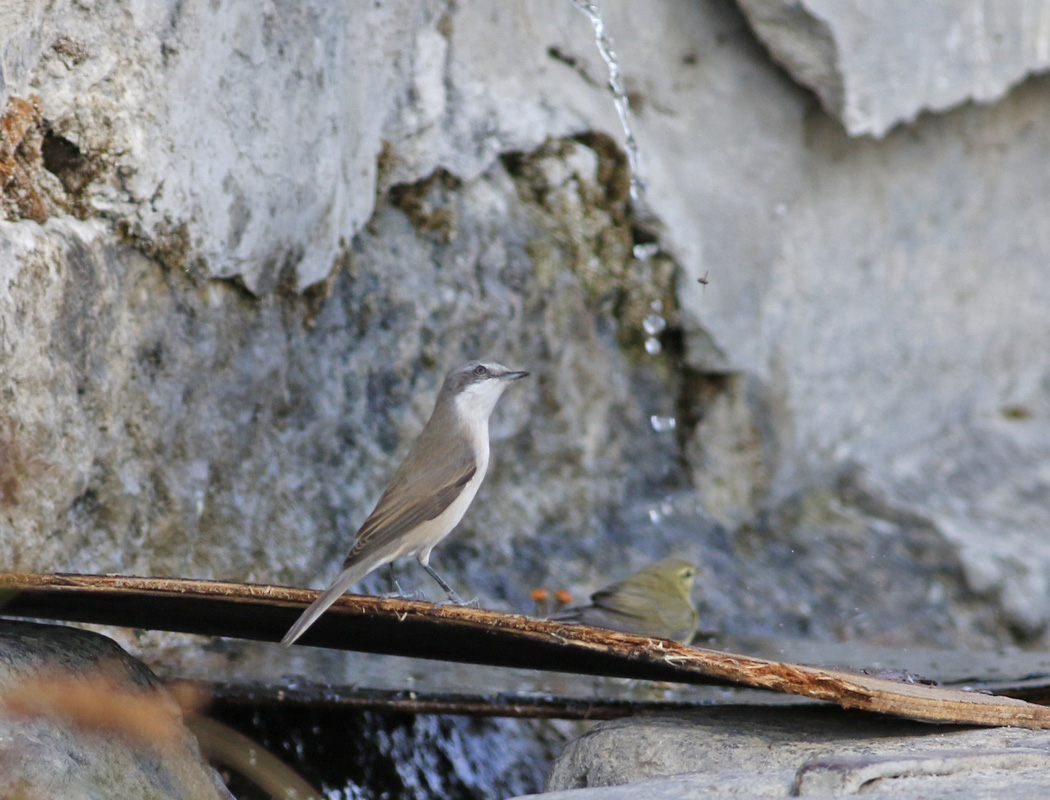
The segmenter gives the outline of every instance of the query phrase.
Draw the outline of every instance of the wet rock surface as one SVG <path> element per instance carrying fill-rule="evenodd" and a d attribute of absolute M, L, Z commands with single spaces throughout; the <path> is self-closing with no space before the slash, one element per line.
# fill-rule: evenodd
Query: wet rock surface
<path fill-rule="evenodd" d="M 253 707 L 221 703 L 213 708 L 213 716 L 244 732 L 283 760 L 329 797 L 383 798 L 388 797 L 437 798 L 509 797 L 542 790 L 543 772 L 569 738 L 580 733 L 581 725 L 546 720 L 488 719 L 459 716 L 416 715 L 317 707 Z M 230 783 L 236 793 L 239 784 Z"/>

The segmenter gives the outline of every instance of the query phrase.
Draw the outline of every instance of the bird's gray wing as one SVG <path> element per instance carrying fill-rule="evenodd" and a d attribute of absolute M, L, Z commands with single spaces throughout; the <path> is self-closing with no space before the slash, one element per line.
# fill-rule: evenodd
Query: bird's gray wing
<path fill-rule="evenodd" d="M 375 507 L 358 532 L 356 541 L 343 566 L 348 566 L 365 554 L 390 546 L 422 522 L 436 518 L 457 498 L 476 473 L 477 465 L 472 449 L 464 442 L 449 448 L 434 448 L 426 437 L 422 435 L 396 474 Z M 409 463 L 413 465 L 409 471 L 404 468 Z"/>
<path fill-rule="evenodd" d="M 548 617 L 553 620 L 577 621 L 602 627 L 615 627 L 598 620 L 619 620 L 621 624 L 642 618 L 642 612 L 647 611 L 651 603 L 651 598 L 647 598 L 645 594 L 629 584 L 615 582 L 593 593 L 589 605 L 569 608 Z"/>
<path fill-rule="evenodd" d="M 641 587 L 625 582 L 617 582 L 597 591 L 591 596 L 592 606 L 628 618 L 636 618 L 643 617 L 647 613 L 651 613 L 653 602 L 652 594 Z"/>

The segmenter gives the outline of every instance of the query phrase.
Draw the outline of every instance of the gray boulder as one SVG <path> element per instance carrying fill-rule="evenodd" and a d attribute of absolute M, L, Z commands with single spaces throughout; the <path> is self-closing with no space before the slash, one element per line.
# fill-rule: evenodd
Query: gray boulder
<path fill-rule="evenodd" d="M 622 797 L 692 798 L 773 797 L 839 797 L 865 793 L 890 793 L 895 797 L 945 796 L 980 799 L 1001 791 L 1012 797 L 1038 798 L 1037 786 L 1045 788 L 1045 771 L 1050 765 L 1050 734 L 1016 729 L 971 729 L 928 725 L 823 707 L 789 709 L 722 707 L 682 714 L 665 714 L 601 723 L 568 746 L 548 775 L 546 798 L 611 800 Z"/>
<path fill-rule="evenodd" d="M 195 737 L 184 727 L 175 739 L 149 742 L 117 733 L 111 728 L 95 727 L 80 713 L 74 725 L 64 713 L 24 716 L 4 706 L 0 710 L 0 795 L 5 797 L 60 798 L 71 800 L 148 800 L 200 800 L 232 798 L 215 771 L 203 762 Z M 64 627 L 0 620 L 0 698 L 16 689 L 23 681 L 46 680 L 53 687 L 57 679 L 69 694 L 67 707 L 76 704 L 77 687 L 96 688 L 103 679 L 147 697 L 167 697 L 166 692 L 151 671 L 108 638 L 94 633 Z M 46 697 L 55 708 L 63 708 L 62 696 Z M 178 714 L 170 697 L 171 713 Z"/>

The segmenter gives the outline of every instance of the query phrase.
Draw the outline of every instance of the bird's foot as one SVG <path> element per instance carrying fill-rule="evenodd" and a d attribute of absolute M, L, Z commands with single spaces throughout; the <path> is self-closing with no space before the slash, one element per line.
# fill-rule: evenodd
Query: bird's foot
<path fill-rule="evenodd" d="M 465 601 L 456 593 L 452 592 L 447 599 L 435 603 L 437 607 L 450 605 L 453 606 L 480 608 L 479 598 L 475 597 Z"/>

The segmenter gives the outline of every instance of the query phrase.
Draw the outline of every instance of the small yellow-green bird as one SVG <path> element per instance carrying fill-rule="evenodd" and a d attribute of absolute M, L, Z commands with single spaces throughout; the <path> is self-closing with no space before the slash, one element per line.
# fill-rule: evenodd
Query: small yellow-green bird
<path fill-rule="evenodd" d="M 694 564 L 680 558 L 665 558 L 648 565 L 617 582 L 610 584 L 591 595 L 591 604 L 566 610 L 550 617 L 552 620 L 575 622 L 626 633 L 669 639 L 688 645 L 697 631 L 699 616 L 690 596 L 696 570 Z"/>

